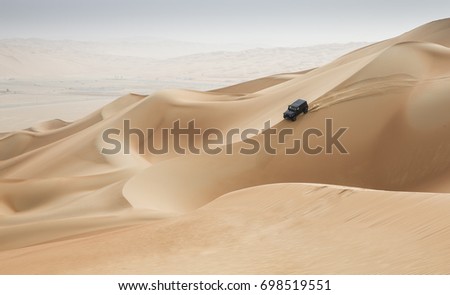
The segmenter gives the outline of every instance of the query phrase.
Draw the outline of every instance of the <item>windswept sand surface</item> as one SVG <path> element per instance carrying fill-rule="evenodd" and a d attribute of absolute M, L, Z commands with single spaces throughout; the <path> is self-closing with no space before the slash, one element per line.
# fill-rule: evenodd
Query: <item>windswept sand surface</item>
<path fill-rule="evenodd" d="M 69 273 L 238 274 L 313 274 L 450 274 L 450 33 L 450 20 L 446 19 L 425 25 L 395 38 L 362 48 L 319 68 L 302 72 L 276 75 L 212 91 L 166 90 L 147 96 L 131 94 L 120 98 L 79 121 L 71 123 L 54 120 L 29 129 L 0 135 L 0 274 Z M 232 128 L 253 128 L 261 130 L 267 120 L 277 133 L 292 127 L 295 135 L 284 142 L 271 142 L 276 154 L 260 151 L 252 156 L 239 153 L 239 149 L 249 145 L 235 136 L 228 146 L 233 153 L 178 155 L 172 141 L 167 154 L 137 153 L 147 140 L 131 140 L 131 154 L 102 155 L 100 150 L 108 145 L 101 139 L 104 129 L 116 127 L 123 134 L 123 120 L 130 120 L 132 128 L 155 128 L 157 135 L 178 119 L 184 127 L 192 120 L 201 131 L 215 127 L 225 133 Z M 286 155 L 285 149 L 306 130 L 313 128 L 325 131 L 326 118 L 333 118 L 333 130 L 343 127 L 349 128 L 340 139 L 348 154 L 339 153 L 335 147 L 332 153 Z M 300 97 L 307 98 L 311 111 L 294 122 L 284 121 L 281 115 L 288 104 Z M 263 147 L 266 131 L 252 137 L 253 142 Z M 313 138 L 310 145 L 325 144 L 323 137 Z M 196 145 L 201 147 L 202 137 L 196 137 Z"/>

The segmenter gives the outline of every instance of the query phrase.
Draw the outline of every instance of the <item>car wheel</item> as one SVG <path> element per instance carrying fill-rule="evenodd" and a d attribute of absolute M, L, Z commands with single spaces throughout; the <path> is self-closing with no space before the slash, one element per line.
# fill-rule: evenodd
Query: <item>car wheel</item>
<path fill-rule="evenodd" d="M 296 121 L 296 119 L 298 118 L 294 117 L 293 116 L 292 121 Z"/>
<path fill-rule="evenodd" d="M 304 114 L 308 113 L 308 109 L 307 107 L 304 111 Z"/>

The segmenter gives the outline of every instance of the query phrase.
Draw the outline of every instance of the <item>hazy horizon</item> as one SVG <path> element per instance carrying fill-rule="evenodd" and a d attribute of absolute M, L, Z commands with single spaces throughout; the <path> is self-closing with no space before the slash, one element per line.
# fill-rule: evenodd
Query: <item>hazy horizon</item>
<path fill-rule="evenodd" d="M 306 46 L 318 44 L 360 42 L 373 42 L 392 37 L 431 21 L 448 17 L 445 12 L 450 10 L 450 5 L 448 1 L 435 0 L 424 3 L 414 3 L 410 1 L 361 1 L 347 0 L 339 1 L 321 0 L 312 2 L 306 1 L 282 0 L 276 2 L 248 0 L 244 1 L 231 0 L 226 2 L 220 1 L 133 0 L 129 1 L 111 0 L 85 0 L 73 1 L 39 0 L 0 0 L 0 39 L 21 38 L 34 38 L 54 40 L 105 41 L 162 39 L 198 43 L 240 44 L 249 47 Z"/>

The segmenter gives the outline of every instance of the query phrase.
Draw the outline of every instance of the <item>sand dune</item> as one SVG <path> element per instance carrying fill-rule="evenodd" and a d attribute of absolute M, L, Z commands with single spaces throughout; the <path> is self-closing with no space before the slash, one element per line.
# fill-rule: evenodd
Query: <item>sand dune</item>
<path fill-rule="evenodd" d="M 450 271 L 450 251 L 446 242 L 450 239 L 448 221 L 450 196 L 440 194 L 392 192 L 308 184 L 273 184 L 236 191 L 222 196 L 201 209 L 175 219 L 168 219 L 80 238 L 56 242 L 0 253 L 4 273 L 21 273 L 25 264 L 29 273 L 81 273 L 210 274 L 291 274 L 344 273 L 349 274 L 446 273 Z"/>
<path fill-rule="evenodd" d="M 280 74 L 206 92 L 187 90 L 163 90 L 147 96 L 132 94 L 122 97 L 84 118 L 72 123 L 53 121 L 21 131 L 3 134 L 0 140 L 0 273 L 325 273 L 329 274 L 422 273 L 448 274 L 450 270 L 450 202 L 450 118 L 447 113 L 450 108 L 450 19 L 430 23 L 397 37 L 362 48 L 319 68 L 290 74 Z M 116 127 L 123 135 L 125 119 L 135 128 L 154 128 L 156 138 L 177 119 L 183 127 L 193 120 L 202 131 L 215 128 L 225 133 L 234 128 L 261 130 L 250 139 L 261 147 L 265 144 L 267 121 L 277 134 L 291 127 L 295 135 L 282 142 L 273 142 L 274 155 L 261 151 L 251 155 L 239 153 L 240 148 L 248 147 L 248 142 L 236 137 L 216 155 L 186 153 L 180 156 L 171 140 L 168 152 L 160 155 L 144 150 L 144 154 L 137 153 L 149 138 L 131 140 L 131 154 L 104 155 L 100 151 L 108 145 L 102 139 L 103 130 Z M 340 140 L 349 153 L 339 153 L 336 147 L 329 153 L 287 155 L 285 150 L 308 129 L 315 128 L 325 133 L 328 118 L 333 120 L 333 130 L 348 128 Z M 284 120 L 281 115 L 288 104 L 300 96 L 307 99 L 311 111 L 294 123 Z M 327 146 L 324 137 L 314 137 L 309 144 Z M 197 136 L 195 144 L 200 147 L 203 139 Z"/>
<path fill-rule="evenodd" d="M 224 85 L 231 82 L 244 79 L 250 79 L 283 71 L 293 71 L 303 68 L 309 68 L 321 65 L 368 43 L 327 44 L 305 47 L 291 47 L 242 49 L 238 46 L 225 47 L 211 46 L 211 44 L 200 44 L 190 50 L 188 42 L 170 43 L 161 43 L 159 47 L 145 42 L 140 43 L 112 42 L 107 43 L 97 42 L 56 41 L 33 39 L 8 39 L 0 41 L 0 78 L 9 79 L 13 78 L 20 79 L 29 78 L 33 80 L 71 78 L 75 81 L 82 80 L 108 78 L 124 79 L 131 78 L 143 78 L 147 80 L 158 80 L 169 81 L 174 79 L 200 82 L 217 81 Z"/>

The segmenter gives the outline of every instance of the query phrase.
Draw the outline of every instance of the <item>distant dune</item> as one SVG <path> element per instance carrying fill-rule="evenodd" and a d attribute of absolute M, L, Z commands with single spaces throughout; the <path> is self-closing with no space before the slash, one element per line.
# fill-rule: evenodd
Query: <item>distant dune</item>
<path fill-rule="evenodd" d="M 368 44 L 362 43 L 336 44 L 327 44 L 308 47 L 286 48 L 261 48 L 242 50 L 228 46 L 219 50 L 218 46 L 180 42 L 131 42 L 115 43 L 40 40 L 36 39 L 0 39 L 0 132 L 24 129 L 44 121 L 56 118 L 71 121 L 81 118 L 118 97 L 131 92 L 148 94 L 163 89 L 184 89 L 205 90 L 227 86 L 277 73 L 295 71 L 317 67 L 327 63 L 343 54 Z"/>
<path fill-rule="evenodd" d="M 56 41 L 33 39 L 6 39 L 0 41 L 0 79 L 21 79 L 32 78 L 37 80 L 48 79 L 100 79 L 111 78 L 120 79 L 143 78 L 150 80 L 166 80 L 170 79 L 214 81 L 220 79 L 231 82 L 253 79 L 283 71 L 295 71 L 319 66 L 369 43 L 327 44 L 305 47 L 256 48 L 243 50 L 218 49 L 207 45 L 197 45 L 197 50 L 189 50 L 190 43 L 162 43 L 158 49 L 153 44 L 104 43 L 96 42 Z M 172 49 L 180 54 L 169 54 Z M 160 50 L 166 53 L 162 59 Z"/>
<path fill-rule="evenodd" d="M 0 136 L 0 274 L 138 274 L 274 274 L 450 274 L 450 59 L 450 18 L 427 24 L 397 37 L 358 49 L 320 67 L 308 71 L 280 74 L 209 91 L 165 90 L 146 95 L 128 94 L 73 123 L 55 120 L 25 130 L 5 133 Z M 178 120 L 185 127 L 192 119 L 202 131 L 215 127 L 225 133 L 234 128 L 261 130 L 267 121 L 277 134 L 292 127 L 295 136 L 273 144 L 274 154 L 261 151 L 248 156 L 237 151 L 250 143 L 237 137 L 227 146 L 233 153 L 179 155 L 172 141 L 166 154 L 137 153 L 149 137 L 131 140 L 131 154 L 104 155 L 100 151 L 108 145 L 101 138 L 105 129 L 115 128 L 124 134 L 124 120 L 128 120 L 133 128 L 153 128 L 159 134 Z M 340 140 L 348 153 L 333 152 L 308 155 L 302 151 L 293 155 L 286 154 L 286 149 L 307 130 L 314 128 L 325 133 L 327 119 L 332 119 L 333 129 L 348 128 Z M 294 122 L 283 120 L 282 113 L 296 98 L 306 98 L 311 110 Z M 266 130 L 249 138 L 264 147 Z M 323 138 L 317 137 L 310 142 L 311 146 L 325 145 Z M 202 146 L 202 137 L 196 137 L 195 145 Z"/>

